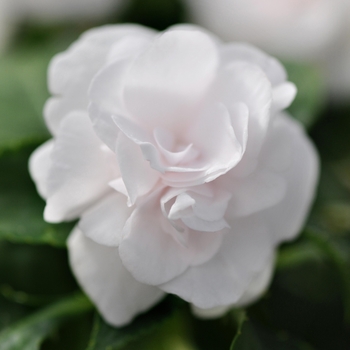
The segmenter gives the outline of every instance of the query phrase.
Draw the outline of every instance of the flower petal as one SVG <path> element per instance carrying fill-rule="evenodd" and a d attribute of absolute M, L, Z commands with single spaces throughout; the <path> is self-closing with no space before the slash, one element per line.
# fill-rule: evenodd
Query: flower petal
<path fill-rule="evenodd" d="M 219 306 L 212 308 L 205 309 L 199 308 L 192 304 L 191 307 L 193 314 L 199 318 L 206 319 L 213 319 L 221 317 L 225 315 L 228 311 L 234 307 L 236 308 L 245 307 L 252 303 L 262 295 L 267 288 L 271 281 L 272 276 L 274 268 L 275 259 L 273 254 L 268 261 L 265 267 L 255 276 L 245 292 L 238 302 L 232 305 L 227 305 Z"/>
<path fill-rule="evenodd" d="M 273 111 L 281 111 L 289 107 L 295 98 L 295 97 L 297 93 L 297 89 L 295 85 L 293 83 L 289 82 L 285 82 L 285 83 L 273 88 Z"/>
<path fill-rule="evenodd" d="M 159 173 L 152 169 L 144 158 L 140 147 L 122 133 L 120 133 L 117 142 L 116 152 L 121 174 L 128 193 L 128 205 L 133 205 L 137 199 L 147 193 L 155 186 L 159 179 Z"/>
<path fill-rule="evenodd" d="M 258 65 L 265 73 L 273 86 L 279 85 L 285 82 L 287 78 L 287 74 L 284 67 L 282 65 L 277 59 L 268 55 L 261 50 L 253 46 L 246 43 L 229 43 L 222 47 L 221 52 L 222 62 L 224 65 L 228 65 L 232 62 L 237 61 L 242 61 Z"/>
<path fill-rule="evenodd" d="M 79 229 L 75 229 L 70 236 L 68 240 L 69 258 L 71 267 L 81 286 L 95 304 L 106 321 L 113 326 L 122 326 L 128 324 L 136 315 L 149 309 L 163 297 L 164 293 L 157 288 L 139 283 L 130 274 L 124 267 L 119 257 L 117 248 L 106 247 L 98 244 L 87 238 L 84 235 Z"/>
<path fill-rule="evenodd" d="M 34 151 L 31 156 L 29 160 L 29 170 L 32 178 L 35 182 L 37 190 L 41 196 L 45 199 L 47 198 L 48 188 L 47 190 L 48 183 L 48 179 L 49 171 L 51 164 L 51 153 L 54 147 L 54 140 L 51 139 L 43 144 Z"/>
<path fill-rule="evenodd" d="M 181 275 L 166 283 L 159 286 L 162 290 L 176 295 L 200 308 L 207 309 L 225 305 L 232 305 L 239 301 L 247 289 L 252 280 L 265 264 L 270 257 L 274 248 L 272 244 L 269 235 L 268 228 L 261 222 L 253 218 L 249 220 L 237 220 L 231 225 L 232 229 L 226 233 L 220 249 L 214 258 L 201 265 L 191 267 Z"/>
<path fill-rule="evenodd" d="M 143 125 L 152 129 L 156 127 L 163 127 L 172 130 L 181 130 L 193 117 L 193 113 L 201 99 L 214 79 L 218 63 L 218 56 L 217 49 L 213 41 L 207 35 L 200 31 L 171 30 L 164 33 L 157 38 L 151 47 L 137 58 L 130 70 L 126 79 L 124 96 L 127 107 L 134 118 L 140 121 Z"/>
<path fill-rule="evenodd" d="M 124 228 L 123 239 L 119 247 L 119 253 L 124 265 L 139 282 L 155 285 L 166 282 L 182 273 L 191 265 L 201 264 L 213 257 L 221 245 L 222 233 L 214 232 L 207 233 L 201 232 L 189 231 L 187 245 L 185 246 L 178 242 L 168 230 L 176 230 L 163 215 L 159 207 L 160 197 L 154 194 L 153 197 L 146 201 L 143 205 L 139 205 L 134 211 L 128 220 Z"/>
<path fill-rule="evenodd" d="M 216 85 L 216 98 L 229 107 L 237 103 L 243 103 L 248 107 L 249 113 L 249 119 L 247 152 L 249 157 L 253 157 L 257 155 L 260 150 L 262 144 L 270 121 L 270 112 L 272 101 L 272 91 L 271 84 L 264 72 L 256 65 L 244 62 L 237 61 L 232 63 L 228 66 L 220 71 Z"/>
<path fill-rule="evenodd" d="M 275 254 L 272 254 L 270 258 L 262 269 L 254 278 L 248 287 L 246 291 L 240 299 L 235 305 L 237 307 L 244 307 L 252 303 L 257 299 L 265 292 L 269 285 L 271 281 L 273 275 L 275 263 Z"/>
<path fill-rule="evenodd" d="M 232 193 L 232 198 L 228 207 L 226 215 L 233 217 L 248 216 L 257 212 L 276 205 L 285 197 L 287 189 L 287 183 L 283 176 L 275 172 L 270 171 L 258 168 L 252 175 L 245 178 L 233 178 L 234 170 L 224 177 L 219 179 L 221 187 Z"/>
<path fill-rule="evenodd" d="M 45 220 L 49 222 L 59 222 L 65 220 L 70 220 L 77 217 L 89 206 L 96 200 L 111 190 L 107 183 L 113 179 L 118 177 L 119 173 L 116 161 L 112 152 L 102 144 L 95 134 L 90 121 L 86 113 L 74 112 L 67 116 L 62 122 L 51 156 L 52 165 L 51 165 L 48 178 L 48 188 L 47 203 L 44 214 Z"/>
<path fill-rule="evenodd" d="M 262 155 L 264 163 L 270 165 L 272 163 L 271 158 L 275 157 L 276 151 L 272 151 L 278 139 L 290 140 L 290 165 L 286 168 L 281 168 L 280 175 L 284 177 L 287 184 L 286 193 L 283 200 L 275 206 L 270 208 L 264 213 L 265 217 L 269 222 L 271 229 L 275 236 L 276 241 L 281 241 L 294 238 L 300 231 L 307 217 L 307 214 L 314 198 L 319 171 L 319 161 L 317 153 L 302 127 L 297 121 L 286 115 L 281 115 L 276 122 L 275 126 L 269 141 Z"/>
<path fill-rule="evenodd" d="M 48 100 L 44 113 L 46 122 L 52 134 L 56 134 L 62 119 L 69 112 L 76 110 L 80 110 L 85 111 L 89 103 L 87 94 L 90 83 L 93 77 L 106 62 L 108 54 L 114 44 L 127 35 L 131 35 L 136 33 L 140 36 L 148 36 L 154 34 L 153 30 L 140 26 L 127 24 L 116 26 L 104 26 L 90 30 L 84 33 L 77 42 L 72 45 L 68 50 L 55 56 L 50 63 L 48 74 L 49 89 L 51 93 L 58 96 Z"/>
<path fill-rule="evenodd" d="M 127 205 L 126 201 L 126 197 L 119 193 L 110 193 L 83 213 L 78 225 L 82 232 L 89 238 L 99 244 L 109 246 L 118 246 L 122 238 L 122 231 L 124 226 L 132 211 Z"/>

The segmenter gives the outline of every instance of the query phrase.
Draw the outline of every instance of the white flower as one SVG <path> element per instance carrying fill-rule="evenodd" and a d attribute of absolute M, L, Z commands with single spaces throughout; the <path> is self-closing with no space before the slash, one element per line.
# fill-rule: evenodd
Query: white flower
<path fill-rule="evenodd" d="M 54 137 L 35 151 L 30 160 L 30 171 L 40 193 L 46 200 L 45 219 L 50 222 L 80 219 L 68 242 L 71 266 L 82 287 L 95 303 L 106 320 L 113 325 L 123 325 L 161 299 L 165 293 L 174 293 L 192 304 L 197 314 L 216 316 L 232 305 L 244 305 L 254 300 L 266 289 L 272 274 L 276 246 L 282 241 L 293 239 L 301 229 L 313 197 L 318 170 L 317 155 L 301 126 L 282 111 L 292 102 L 296 92 L 294 85 L 286 81 L 286 72 L 278 61 L 249 45 L 225 44 L 200 28 L 184 25 L 173 27 L 162 33 L 134 25 L 105 26 L 87 32 L 65 52 L 54 58 L 49 69 L 49 87 L 54 96 L 48 100 L 45 109 L 45 120 Z"/>
<path fill-rule="evenodd" d="M 250 42 L 278 56 L 289 59 L 306 60 L 318 60 L 329 51 L 333 41 L 339 37 L 345 23 L 344 10 L 348 4 L 349 0 L 215 0 L 187 0 L 194 21 L 219 35 L 226 40 L 241 40 Z"/>

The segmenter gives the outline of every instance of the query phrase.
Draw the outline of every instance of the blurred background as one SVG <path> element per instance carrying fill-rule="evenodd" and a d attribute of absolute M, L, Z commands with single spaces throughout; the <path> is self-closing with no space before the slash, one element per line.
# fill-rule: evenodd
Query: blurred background
<path fill-rule="evenodd" d="M 152 349 L 159 350 L 212 350 L 216 349 L 251 350 L 282 350 L 297 349 L 350 350 L 350 0 L 0 0 L 0 350 L 33 350 L 37 349 L 78 350 Z M 235 310 L 218 320 L 205 321 L 194 318 L 186 304 L 174 297 L 170 297 L 145 315 L 140 316 L 132 325 L 117 330 L 107 326 L 93 310 L 87 299 L 81 293 L 68 267 L 65 241 L 74 224 L 49 225 L 42 220 L 44 203 L 37 194 L 27 170 L 28 157 L 37 146 L 50 137 L 42 118 L 42 108 L 49 95 L 46 84 L 47 67 L 53 55 L 65 49 L 87 29 L 100 25 L 127 22 L 138 23 L 161 30 L 180 22 L 195 23 L 213 32 L 224 41 L 247 41 L 277 57 L 285 64 L 290 78 L 298 87 L 298 96 L 288 111 L 304 124 L 320 153 L 322 170 L 318 194 L 308 222 L 299 239 L 281 247 L 272 286 L 260 301 L 246 310 Z"/>

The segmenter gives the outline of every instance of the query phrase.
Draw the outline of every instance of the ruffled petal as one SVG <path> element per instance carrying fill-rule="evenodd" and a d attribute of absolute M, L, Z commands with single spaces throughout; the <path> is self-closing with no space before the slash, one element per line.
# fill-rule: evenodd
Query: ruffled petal
<path fill-rule="evenodd" d="M 79 229 L 75 229 L 70 236 L 68 240 L 68 247 L 70 264 L 75 275 L 83 289 L 96 305 L 100 313 L 108 323 L 114 326 L 122 326 L 128 324 L 136 315 L 149 309 L 161 299 L 165 295 L 162 291 L 155 287 L 142 284 L 135 280 L 124 267 L 119 257 L 117 248 L 113 248 L 100 245 L 85 237 Z"/>
<path fill-rule="evenodd" d="M 272 101 L 272 89 L 271 84 L 263 70 L 256 65 L 249 63 L 238 61 L 232 63 L 220 71 L 215 87 L 216 98 L 229 107 L 237 103 L 242 103 L 246 105 L 249 111 L 249 119 L 247 152 L 249 157 L 255 157 L 259 152 L 263 143 L 270 121 L 270 112 Z"/>
<path fill-rule="evenodd" d="M 48 178 L 47 199 L 47 203 L 44 214 L 45 220 L 49 222 L 59 222 L 65 220 L 70 220 L 76 218 L 89 206 L 109 191 L 111 190 L 107 183 L 119 175 L 117 164 L 113 153 L 104 145 L 100 141 L 96 136 L 86 113 L 73 112 L 62 121 L 60 130 L 56 138 L 54 148 L 51 154 L 51 158 L 52 164 L 50 168 Z"/>
<path fill-rule="evenodd" d="M 119 40 L 111 49 L 108 60 L 108 64 L 98 72 L 92 80 L 89 90 L 89 98 L 91 103 L 89 109 L 89 114 L 97 134 L 114 152 L 118 133 L 118 129 L 112 119 L 112 114 L 128 115 L 127 110 L 125 109 L 123 97 L 124 81 L 125 75 L 133 61 L 134 57 L 145 49 L 150 42 L 153 35 L 144 35 L 128 35 Z"/>
<path fill-rule="evenodd" d="M 38 193 L 45 199 L 47 198 L 48 190 L 48 178 L 49 172 L 51 165 L 51 154 L 54 147 L 54 140 L 51 139 L 43 144 L 34 151 L 31 156 L 29 160 L 29 169 L 31 176 L 35 183 Z"/>
<path fill-rule="evenodd" d="M 153 194 L 153 197 L 137 207 L 128 220 L 124 228 L 123 239 L 119 247 L 119 253 L 124 265 L 138 281 L 153 285 L 161 284 L 183 273 L 189 266 L 203 263 L 212 258 L 217 251 L 221 244 L 222 237 L 222 233 L 218 232 L 212 232 L 208 233 L 189 230 L 187 233 L 187 237 L 185 245 L 175 239 L 169 230 L 176 230 L 163 215 L 159 208 L 160 200 L 159 196 Z"/>
<path fill-rule="evenodd" d="M 79 227 L 86 236 L 99 244 L 109 246 L 118 246 L 122 238 L 122 231 L 125 224 L 132 212 L 132 209 L 127 206 L 126 197 L 119 193 L 110 193 L 83 213 L 79 222 Z"/>
<path fill-rule="evenodd" d="M 226 233 L 220 249 L 214 257 L 202 265 L 190 267 L 184 273 L 170 281 L 159 286 L 164 291 L 175 294 L 187 301 L 202 309 L 206 309 L 228 305 L 232 305 L 238 302 L 243 295 L 254 278 L 261 270 L 261 266 L 265 266 L 267 260 L 269 259 L 274 248 L 272 241 L 269 235 L 268 227 L 262 221 L 252 218 L 248 220 L 235 220 L 231 225 L 232 229 Z"/>
<path fill-rule="evenodd" d="M 284 67 L 282 65 L 278 60 L 268 55 L 256 47 L 253 46 L 246 43 L 230 43 L 223 46 L 220 51 L 223 65 L 228 65 L 235 61 L 242 61 L 254 64 L 259 66 L 265 73 L 273 86 L 279 85 L 285 82 L 287 78 L 287 74 Z"/>
<path fill-rule="evenodd" d="M 140 147 L 122 133 L 120 133 L 117 142 L 116 152 L 122 178 L 128 193 L 128 205 L 130 206 L 134 204 L 138 198 L 146 194 L 155 186 L 159 179 L 159 173 L 150 167 L 148 162 L 144 158 Z"/>
<path fill-rule="evenodd" d="M 117 26 L 104 26 L 87 31 L 66 51 L 55 56 L 50 63 L 48 74 L 49 89 L 53 95 L 58 95 L 48 101 L 44 111 L 45 119 L 51 133 L 56 134 L 62 119 L 65 117 L 66 113 L 75 110 L 79 110 L 86 111 L 89 103 L 87 94 L 90 83 L 94 76 L 103 66 L 106 62 L 108 57 L 108 52 L 111 50 L 112 46 L 125 36 L 137 33 L 140 37 L 154 35 L 154 31 L 144 27 L 136 25 L 121 25 Z"/>
<path fill-rule="evenodd" d="M 191 31 L 173 30 L 162 33 L 145 52 L 139 56 L 133 64 L 126 78 L 124 94 L 126 104 L 132 116 L 151 130 L 156 127 L 162 127 L 172 130 L 180 130 L 191 121 L 199 103 L 214 79 L 218 64 L 218 54 L 217 49 L 213 41 L 201 31 Z"/>

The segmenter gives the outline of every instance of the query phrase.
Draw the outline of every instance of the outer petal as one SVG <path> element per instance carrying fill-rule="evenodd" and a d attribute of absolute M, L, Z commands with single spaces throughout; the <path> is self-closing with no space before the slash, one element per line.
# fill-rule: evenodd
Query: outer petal
<path fill-rule="evenodd" d="M 252 303 L 262 295 L 267 289 L 271 281 L 273 274 L 275 263 L 275 256 L 273 253 L 270 258 L 260 272 L 257 274 L 248 287 L 246 291 L 240 299 L 235 305 L 237 307 L 244 307 Z"/>
<path fill-rule="evenodd" d="M 50 64 L 48 74 L 49 90 L 54 94 L 60 96 L 49 99 L 45 107 L 44 111 L 46 122 L 51 132 L 55 134 L 63 117 L 69 112 L 73 110 L 81 110 L 86 111 L 88 104 L 88 99 L 87 92 L 91 81 L 93 77 L 98 71 L 106 63 L 109 51 L 116 42 L 125 36 L 137 33 L 139 36 L 147 36 L 153 34 L 152 30 L 136 25 L 120 25 L 118 26 L 105 26 L 87 31 L 66 51 L 54 57 Z"/>
<path fill-rule="evenodd" d="M 234 307 L 244 307 L 252 303 L 262 295 L 269 285 L 271 280 L 275 262 L 274 255 L 272 255 L 271 259 L 269 259 L 265 267 L 254 278 L 243 295 L 239 300 L 239 301 L 232 305 L 228 305 L 218 306 L 213 308 L 207 309 L 203 309 L 199 308 L 194 305 L 191 305 L 192 312 L 198 317 L 204 319 L 211 319 L 221 317 Z"/>
<path fill-rule="evenodd" d="M 252 217 L 250 220 L 236 220 L 231 224 L 232 229 L 225 236 L 219 251 L 212 259 L 201 265 L 192 267 L 179 276 L 168 282 L 159 286 L 164 291 L 175 294 L 187 301 L 202 309 L 206 309 L 234 304 L 239 301 L 246 291 L 249 285 L 270 257 L 271 253 L 274 249 L 273 243 L 269 236 L 268 228 L 261 222 Z"/>
<path fill-rule="evenodd" d="M 125 82 L 125 102 L 132 116 L 149 128 L 160 127 L 181 130 L 191 120 L 199 102 L 214 79 L 218 63 L 218 56 L 217 49 L 213 41 L 201 31 L 192 31 L 172 30 L 164 33 L 157 38 L 151 47 L 138 57 L 132 66 Z"/>
<path fill-rule="evenodd" d="M 225 65 L 229 65 L 231 62 L 238 61 L 242 61 L 258 65 L 265 73 L 273 86 L 276 86 L 280 84 L 285 82 L 287 78 L 287 74 L 284 67 L 282 65 L 278 60 L 268 55 L 261 50 L 253 46 L 246 43 L 230 43 L 223 46 L 221 50 L 222 63 Z"/>
<path fill-rule="evenodd" d="M 47 198 L 48 188 L 47 190 L 48 184 L 48 177 L 49 171 L 51 164 L 51 153 L 53 149 L 54 145 L 54 141 L 51 139 L 36 149 L 32 154 L 29 160 L 29 170 L 32 178 L 35 182 L 37 189 L 40 195 L 45 199 Z"/>
<path fill-rule="evenodd" d="M 209 233 L 190 231 L 187 233 L 189 238 L 186 246 L 182 245 L 177 241 L 173 237 L 169 230 L 171 229 L 175 230 L 168 221 L 162 214 L 159 208 L 160 204 L 160 196 L 153 195 L 152 199 L 137 207 L 128 220 L 125 226 L 123 234 L 123 239 L 119 247 L 119 253 L 124 265 L 138 281 L 149 284 L 154 285 L 166 282 L 182 273 L 191 265 L 201 264 L 212 258 L 217 251 L 221 243 L 222 233 L 214 232 Z"/>
<path fill-rule="evenodd" d="M 92 128 L 91 123 L 88 117 L 85 113 L 76 112 L 67 116 L 63 121 L 54 146 L 51 157 L 52 164 L 48 175 L 47 202 L 44 214 L 45 220 L 51 222 L 59 222 L 65 220 L 70 220 L 77 217 L 90 205 L 96 200 L 111 190 L 107 183 L 119 175 L 116 161 L 112 152 L 105 146 L 100 141 L 96 136 Z"/>
<path fill-rule="evenodd" d="M 124 81 L 126 73 L 133 61 L 135 56 L 142 52 L 151 42 L 152 35 L 128 35 L 119 40 L 112 48 L 109 55 L 109 63 L 96 74 L 91 83 L 89 91 L 90 105 L 89 110 L 89 114 L 97 134 L 114 152 L 118 133 L 118 128 L 112 120 L 112 115 L 115 114 L 127 115 L 128 113 L 124 105 L 123 95 Z"/>
<path fill-rule="evenodd" d="M 81 286 L 95 304 L 100 312 L 107 322 L 114 326 L 122 326 L 128 323 L 138 314 L 150 308 L 162 298 L 164 294 L 157 288 L 142 284 L 136 281 L 124 267 L 121 262 L 116 248 L 107 247 L 97 244 L 85 237 L 79 229 L 75 229 L 72 233 L 68 240 L 69 256 L 71 267 Z"/>
<path fill-rule="evenodd" d="M 262 213 L 268 221 L 277 242 L 294 238 L 300 231 L 305 221 L 314 197 L 319 173 L 319 166 L 318 155 L 303 129 L 299 123 L 288 116 L 284 115 L 277 120 L 270 138 L 261 156 L 265 159 L 261 161 L 273 167 L 272 157 L 277 153 L 272 151 L 278 147 L 276 140 L 283 138 L 285 140 L 290 139 L 291 159 L 290 166 L 280 173 L 284 177 L 287 184 L 287 189 L 284 199 L 275 206 Z"/>
<path fill-rule="evenodd" d="M 109 194 L 93 206 L 91 207 L 83 213 L 79 222 L 79 227 L 85 235 L 97 243 L 108 246 L 118 246 L 122 238 L 122 231 L 125 224 L 132 212 L 132 209 L 127 206 L 126 197 L 122 194 L 115 192 Z"/>

